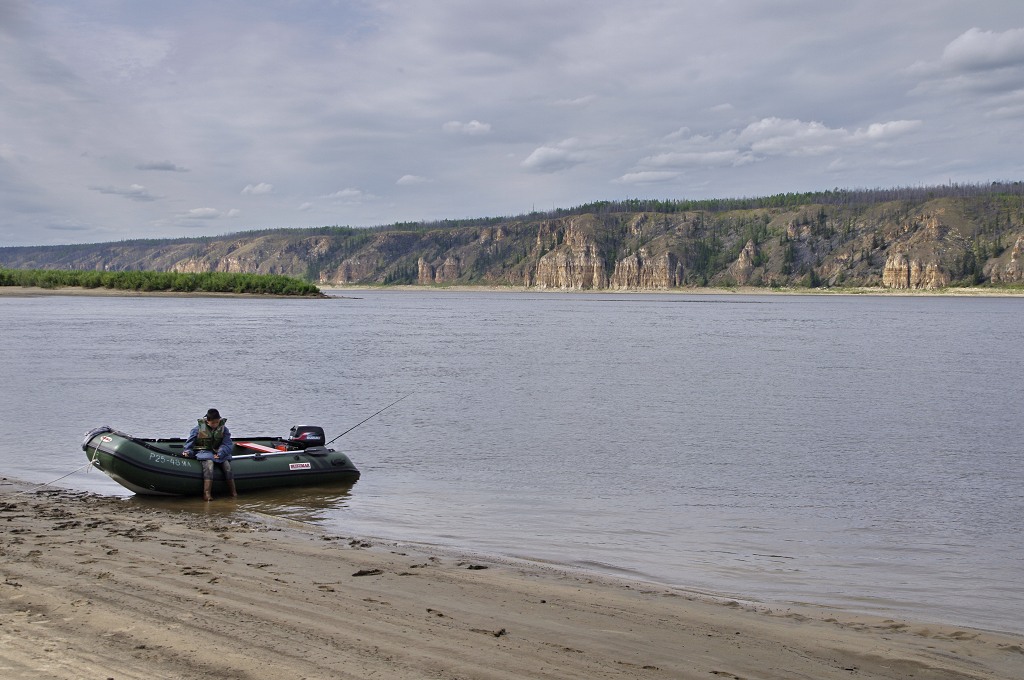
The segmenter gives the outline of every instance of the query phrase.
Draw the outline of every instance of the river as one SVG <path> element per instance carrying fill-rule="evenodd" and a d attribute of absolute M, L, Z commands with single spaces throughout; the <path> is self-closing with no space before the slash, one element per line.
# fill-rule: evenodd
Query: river
<path fill-rule="evenodd" d="M 235 434 L 286 434 L 292 425 L 322 425 L 329 439 L 406 394 L 412 395 L 335 442 L 359 465 L 364 477 L 344 494 L 288 492 L 243 496 L 231 512 L 256 511 L 314 523 L 346 535 L 428 543 L 557 564 L 767 603 L 804 603 L 1021 633 L 1024 494 L 1020 410 L 1024 394 L 1024 298 L 552 293 L 375 290 L 337 292 L 328 300 L 173 297 L 0 297 L 3 424 L 12 434 L 0 453 L 5 476 L 138 500 L 98 471 L 87 471 L 80 443 L 84 431 L 102 424 L 142 436 L 183 436 L 208 407 L 218 407 Z M 180 500 L 181 509 L 205 511 L 199 500 Z"/>

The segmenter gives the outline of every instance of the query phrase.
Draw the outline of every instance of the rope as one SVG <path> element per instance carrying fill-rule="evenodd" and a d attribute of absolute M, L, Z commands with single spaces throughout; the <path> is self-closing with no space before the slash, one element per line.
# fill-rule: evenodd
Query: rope
<path fill-rule="evenodd" d="M 51 485 L 67 477 L 80 471 L 85 468 L 93 466 L 93 462 L 91 459 L 88 463 L 68 473 L 49 482 L 38 484 L 27 490 L 14 494 L 16 496 L 26 494 L 33 493 L 41 487 Z"/>

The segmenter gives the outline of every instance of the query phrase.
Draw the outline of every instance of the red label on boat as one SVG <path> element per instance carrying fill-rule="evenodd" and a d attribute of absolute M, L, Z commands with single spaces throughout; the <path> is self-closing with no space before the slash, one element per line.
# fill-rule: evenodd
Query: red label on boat
<path fill-rule="evenodd" d="M 107 443 L 112 441 L 112 438 L 108 436 L 104 436 L 100 438 L 102 442 Z"/>
<path fill-rule="evenodd" d="M 289 470 L 303 470 L 311 468 L 311 464 L 307 462 L 303 463 L 289 463 Z"/>

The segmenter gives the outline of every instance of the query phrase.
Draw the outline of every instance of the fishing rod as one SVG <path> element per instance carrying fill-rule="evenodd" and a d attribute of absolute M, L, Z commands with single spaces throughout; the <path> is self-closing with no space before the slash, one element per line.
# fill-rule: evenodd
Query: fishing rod
<path fill-rule="evenodd" d="M 341 437 L 388 409 L 415 393 L 409 393 L 370 416 L 366 418 L 350 428 L 346 430 L 333 439 L 326 443 L 324 446 L 328 446 Z"/>

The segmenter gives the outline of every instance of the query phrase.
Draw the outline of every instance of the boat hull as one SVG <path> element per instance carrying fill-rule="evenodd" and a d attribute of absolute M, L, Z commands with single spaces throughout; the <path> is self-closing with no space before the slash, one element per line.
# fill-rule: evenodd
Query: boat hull
<path fill-rule="evenodd" d="M 182 454 L 185 440 L 138 438 L 103 426 L 86 434 L 82 447 L 92 464 L 123 486 L 139 495 L 198 496 L 202 494 L 202 466 L 200 461 Z M 359 479 L 360 473 L 346 454 L 322 447 L 283 450 L 287 445 L 282 439 L 273 437 L 234 438 L 235 446 L 231 466 L 237 490 L 243 492 L 286 487 L 340 485 L 351 485 Z M 213 492 L 216 496 L 227 491 L 221 466 L 214 465 Z"/>

